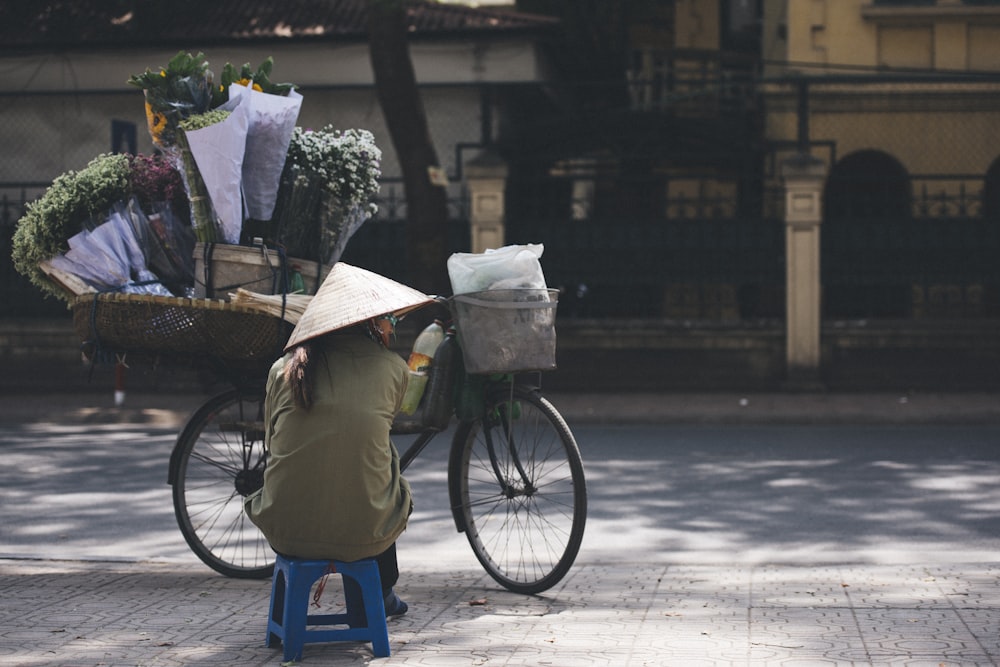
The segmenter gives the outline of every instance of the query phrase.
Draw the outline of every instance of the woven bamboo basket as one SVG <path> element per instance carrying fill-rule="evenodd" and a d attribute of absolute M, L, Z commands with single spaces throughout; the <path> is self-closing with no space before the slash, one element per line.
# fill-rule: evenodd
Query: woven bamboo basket
<path fill-rule="evenodd" d="M 257 309 L 215 300 L 118 293 L 102 293 L 75 297 L 72 302 L 74 329 L 84 343 L 85 352 L 89 354 L 104 352 L 131 353 L 176 359 L 188 363 L 207 358 L 227 366 L 264 372 L 279 355 L 291 332 L 292 325 L 278 317 Z"/>

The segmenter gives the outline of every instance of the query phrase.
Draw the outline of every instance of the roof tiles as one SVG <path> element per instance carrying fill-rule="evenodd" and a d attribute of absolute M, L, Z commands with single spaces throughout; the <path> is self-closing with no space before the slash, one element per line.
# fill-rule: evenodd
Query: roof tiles
<path fill-rule="evenodd" d="M 174 0 L 169 3 L 132 0 L 51 0 L 43 3 L 4 3 L 0 8 L 0 43 L 3 50 L 62 47 L 111 46 L 212 44 L 245 40 L 331 39 L 358 40 L 366 38 L 369 0 L 253 0 Z M 544 29 L 557 24 L 555 19 L 495 9 L 474 8 L 424 1 L 412 1 L 407 10 L 409 29 L 416 36 L 448 36 L 466 34 L 500 34 Z"/>

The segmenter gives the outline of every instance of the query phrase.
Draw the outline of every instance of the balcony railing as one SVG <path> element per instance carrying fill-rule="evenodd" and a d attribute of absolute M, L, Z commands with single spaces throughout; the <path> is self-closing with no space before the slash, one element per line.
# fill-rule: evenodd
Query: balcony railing
<path fill-rule="evenodd" d="M 669 111 L 677 115 L 703 117 L 742 111 L 748 108 L 748 101 L 753 99 L 760 60 L 740 54 L 728 54 L 716 51 L 686 50 L 646 50 L 634 51 L 632 65 L 628 72 L 629 92 L 634 111 Z"/>

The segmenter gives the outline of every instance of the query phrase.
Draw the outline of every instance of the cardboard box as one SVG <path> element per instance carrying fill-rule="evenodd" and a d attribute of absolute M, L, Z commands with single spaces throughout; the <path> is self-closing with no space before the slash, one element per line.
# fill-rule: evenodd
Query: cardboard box
<path fill-rule="evenodd" d="M 283 259 L 278 251 L 261 246 L 249 246 L 215 243 L 196 243 L 194 251 L 195 274 L 194 281 L 195 298 L 212 298 L 230 301 L 229 294 L 239 288 L 264 294 L 279 294 L 283 292 L 282 285 L 291 285 L 294 273 L 300 272 L 307 294 L 314 294 L 317 288 L 317 271 L 320 276 L 319 285 L 329 272 L 331 267 L 313 261 L 289 257 Z"/>

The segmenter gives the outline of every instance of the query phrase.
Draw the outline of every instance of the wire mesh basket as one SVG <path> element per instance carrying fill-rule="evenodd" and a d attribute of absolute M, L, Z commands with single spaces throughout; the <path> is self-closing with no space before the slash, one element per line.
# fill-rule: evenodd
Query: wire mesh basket
<path fill-rule="evenodd" d="M 553 289 L 499 289 L 455 295 L 451 300 L 451 307 L 466 371 L 473 374 L 488 374 L 554 370 L 556 366 L 556 342 L 555 321 L 558 291 Z"/>

